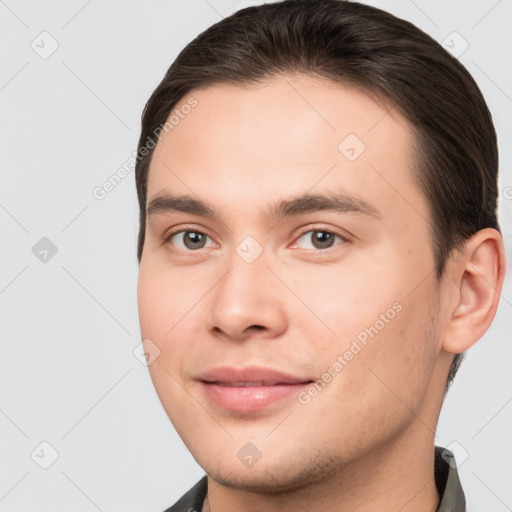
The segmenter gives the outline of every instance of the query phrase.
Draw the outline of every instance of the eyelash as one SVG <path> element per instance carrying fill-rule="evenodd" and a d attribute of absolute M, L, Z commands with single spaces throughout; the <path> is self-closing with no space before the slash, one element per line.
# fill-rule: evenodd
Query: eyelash
<path fill-rule="evenodd" d="M 350 241 L 347 237 L 331 229 L 328 229 L 321 226 L 306 226 L 300 230 L 299 234 L 296 236 L 294 244 L 307 233 L 318 232 L 327 233 L 339 238 L 342 242 L 327 248 L 321 249 L 304 249 L 309 252 L 322 253 L 326 253 L 329 249 L 334 250 L 334 247 L 341 245 Z M 206 236 L 213 240 L 211 236 L 193 226 L 183 226 L 163 236 L 163 241 L 165 244 L 169 244 L 172 237 L 180 233 L 191 232 L 198 233 Z M 200 248 L 196 250 L 189 250 L 183 251 L 188 253 L 199 252 Z M 177 250 L 182 251 L 182 248 Z"/>

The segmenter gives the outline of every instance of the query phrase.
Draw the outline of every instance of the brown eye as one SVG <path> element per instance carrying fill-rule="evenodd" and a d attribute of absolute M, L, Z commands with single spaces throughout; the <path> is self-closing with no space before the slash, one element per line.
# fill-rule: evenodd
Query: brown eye
<path fill-rule="evenodd" d="M 324 231 L 313 231 L 311 235 L 311 240 L 313 245 L 317 248 L 322 249 L 330 247 L 333 245 L 335 237 L 332 233 Z"/>
<path fill-rule="evenodd" d="M 180 231 L 171 235 L 168 239 L 170 243 L 179 249 L 184 250 L 194 250 L 201 249 L 207 246 L 207 243 L 209 238 L 206 234 L 196 231 L 185 231 Z"/>
<path fill-rule="evenodd" d="M 301 245 L 303 249 L 318 249 L 316 250 L 328 249 L 345 241 L 343 237 L 330 231 L 324 230 L 309 230 L 301 235 L 297 242 L 297 245 Z"/>

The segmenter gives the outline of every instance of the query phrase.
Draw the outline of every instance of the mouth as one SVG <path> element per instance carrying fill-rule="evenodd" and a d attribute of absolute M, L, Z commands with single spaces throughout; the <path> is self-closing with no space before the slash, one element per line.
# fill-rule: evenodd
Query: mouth
<path fill-rule="evenodd" d="M 204 373 L 198 379 L 208 399 L 223 409 L 241 412 L 249 412 L 263 409 L 276 402 L 284 402 L 297 394 L 314 381 L 312 379 L 296 377 L 268 368 L 249 367 L 244 369 L 239 369 L 227 367 L 220 367 Z"/>

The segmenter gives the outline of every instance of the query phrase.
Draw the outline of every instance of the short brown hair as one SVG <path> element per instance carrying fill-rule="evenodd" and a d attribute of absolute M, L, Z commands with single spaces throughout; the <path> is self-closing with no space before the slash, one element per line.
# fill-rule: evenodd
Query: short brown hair
<path fill-rule="evenodd" d="M 148 143 L 165 123 L 178 101 L 194 89 L 218 83 L 253 84 L 280 73 L 306 73 L 356 87 L 386 101 L 407 119 L 415 133 L 416 163 L 413 177 L 428 200 L 431 216 L 430 224 L 436 276 L 440 279 L 450 253 L 477 231 L 489 227 L 499 230 L 496 212 L 498 159 L 496 135 L 491 116 L 480 90 L 468 71 L 437 42 L 412 24 L 374 7 L 344 0 L 288 0 L 243 9 L 222 20 L 201 33 L 181 51 L 147 102 L 143 114 L 135 174 L 140 211 L 140 225 L 137 254 L 140 263 L 145 237 L 147 182 L 153 148 L 147 152 Z M 454 357 L 447 383 L 452 381 L 463 357 L 460 353 Z M 146 146 L 144 156 L 139 151 Z"/>

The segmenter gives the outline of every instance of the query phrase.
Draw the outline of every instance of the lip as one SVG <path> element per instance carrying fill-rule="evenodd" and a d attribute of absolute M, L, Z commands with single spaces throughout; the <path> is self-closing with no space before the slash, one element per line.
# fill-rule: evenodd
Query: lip
<path fill-rule="evenodd" d="M 225 366 L 215 368 L 207 371 L 197 377 L 209 399 L 224 409 L 242 412 L 249 412 L 262 409 L 279 400 L 296 395 L 313 381 L 307 377 L 298 377 L 273 369 L 253 366 L 240 369 Z"/>

